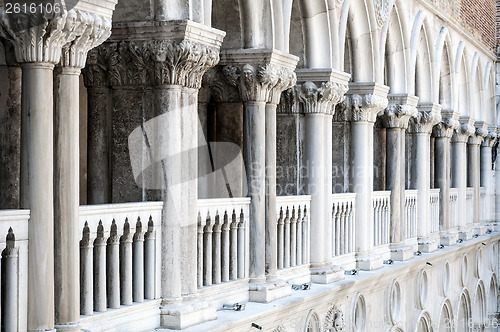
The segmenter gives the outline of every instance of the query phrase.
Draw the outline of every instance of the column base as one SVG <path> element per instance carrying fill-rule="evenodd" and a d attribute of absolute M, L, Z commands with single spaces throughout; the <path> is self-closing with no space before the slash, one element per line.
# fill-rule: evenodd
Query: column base
<path fill-rule="evenodd" d="M 249 286 L 249 299 L 251 302 L 264 303 L 268 303 L 273 301 L 291 295 L 291 285 L 282 280 L 277 279 L 277 280 L 259 283 L 251 283 Z"/>
<path fill-rule="evenodd" d="M 479 223 L 474 226 L 473 234 L 478 234 L 480 236 L 484 235 L 486 232 L 486 226 L 483 224 L 482 224 Z"/>
<path fill-rule="evenodd" d="M 459 235 L 456 230 L 452 230 L 448 231 L 442 232 L 440 234 L 440 244 L 446 246 L 450 246 L 455 245 L 459 237 Z"/>
<path fill-rule="evenodd" d="M 356 260 L 358 269 L 366 271 L 370 271 L 378 269 L 383 267 L 383 258 L 379 255 L 373 254 L 361 253 L 356 256 Z"/>
<path fill-rule="evenodd" d="M 496 232 L 500 231 L 500 224 L 494 221 L 493 221 L 491 222 L 490 222 L 485 225 L 486 231 L 491 230 L 489 231 Z"/>
<path fill-rule="evenodd" d="M 390 249 L 391 259 L 395 261 L 403 261 L 411 259 L 414 257 L 414 251 L 412 247 L 407 245 L 394 245 L 390 247 Z"/>
<path fill-rule="evenodd" d="M 340 280 L 345 279 L 344 268 L 336 265 L 328 266 L 318 268 L 311 268 L 311 278 L 312 282 L 320 284 L 329 284 Z"/>
<path fill-rule="evenodd" d="M 465 241 L 472 239 L 473 233 L 473 229 L 471 225 L 470 225 L 458 230 L 459 231 L 459 239 L 461 239 Z"/>
<path fill-rule="evenodd" d="M 58 332 L 63 331 L 82 331 L 79 323 L 72 323 L 68 324 L 57 324 L 54 326 L 56 331 Z"/>
<path fill-rule="evenodd" d="M 190 302 L 162 305 L 160 308 L 160 322 L 162 327 L 173 329 L 182 329 L 205 322 L 216 319 L 217 317 L 215 307 L 203 301 L 190 301 Z"/>
<path fill-rule="evenodd" d="M 428 238 L 419 238 L 418 241 L 418 250 L 422 252 L 429 253 L 436 251 L 438 247 L 439 242 L 437 238 L 434 238 L 430 237 Z"/>

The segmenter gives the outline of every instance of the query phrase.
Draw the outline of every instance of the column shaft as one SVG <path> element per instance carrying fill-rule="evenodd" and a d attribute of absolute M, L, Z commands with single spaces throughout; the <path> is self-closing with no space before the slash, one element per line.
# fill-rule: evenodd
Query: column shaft
<path fill-rule="evenodd" d="M 413 187 L 418 190 L 418 210 L 417 233 L 420 242 L 426 242 L 425 238 L 428 238 L 430 229 L 429 201 L 430 191 L 430 133 L 424 133 L 419 133 L 413 134 L 416 140 L 415 155 L 415 159 L 411 162 L 415 162 L 415 173 Z"/>
<path fill-rule="evenodd" d="M 324 222 L 325 231 L 324 234 L 324 241 L 325 261 L 328 262 L 332 257 L 332 245 L 333 247 L 332 238 L 332 214 L 333 204 L 332 200 L 333 188 L 333 172 L 332 174 L 333 160 L 332 154 L 333 146 L 333 115 L 329 114 L 325 114 L 324 117 L 324 152 L 325 160 L 324 173 L 324 215 L 325 213 Z"/>
<path fill-rule="evenodd" d="M 440 211 L 439 215 L 440 223 L 440 232 L 446 232 L 451 229 L 450 218 L 449 190 L 450 186 L 450 139 L 447 137 L 435 137 L 435 187 L 440 188 Z"/>
<path fill-rule="evenodd" d="M 480 167 L 481 171 L 480 180 L 480 187 L 486 187 L 486 215 L 481 217 L 482 220 L 489 222 L 493 220 L 492 213 L 492 209 L 495 207 L 491 205 L 493 196 L 494 198 L 494 175 L 492 169 L 492 146 L 481 146 L 480 151 Z"/>
<path fill-rule="evenodd" d="M 55 105 L 55 140 L 54 205 L 55 283 L 55 324 L 73 325 L 79 321 L 80 312 L 79 307 L 80 303 L 79 299 L 80 295 L 79 246 L 78 232 L 79 224 L 79 86 L 80 69 L 69 67 L 63 67 L 61 73 L 57 76 L 55 90 L 56 94 Z"/>
<path fill-rule="evenodd" d="M 268 280 L 276 278 L 277 262 L 277 234 L 276 179 L 276 110 L 277 104 L 267 102 L 265 112 L 265 196 L 266 244 L 266 272 Z"/>
<path fill-rule="evenodd" d="M 466 199 L 467 177 L 466 142 L 458 142 L 456 141 L 451 143 L 453 160 L 452 161 L 452 188 L 458 188 L 458 197 L 457 201 L 458 207 L 458 220 L 452 220 L 451 222 L 453 226 L 458 226 L 459 231 L 465 230 L 466 223 L 470 221 L 466 221 Z"/>
<path fill-rule="evenodd" d="M 481 217 L 480 214 L 480 154 L 480 144 L 467 144 L 468 154 L 468 172 L 469 186 L 473 188 L 473 220 L 467 222 L 479 223 Z"/>
<path fill-rule="evenodd" d="M 27 169 L 28 184 L 28 198 L 30 211 L 29 236 L 29 249 L 28 298 L 28 331 L 51 330 L 54 326 L 54 200 L 53 187 L 54 183 L 53 138 L 53 71 L 53 64 L 45 63 L 27 63 L 22 65 L 22 110 L 25 121 L 27 148 L 27 163 L 22 166 Z"/>
<path fill-rule="evenodd" d="M 393 244 L 401 243 L 404 239 L 404 220 L 403 216 L 404 210 L 404 182 L 401 181 L 404 174 L 402 167 L 402 159 L 401 150 L 403 145 L 402 136 L 404 133 L 399 127 L 387 128 L 387 171 L 386 188 L 391 191 L 391 219 L 390 242 Z"/>

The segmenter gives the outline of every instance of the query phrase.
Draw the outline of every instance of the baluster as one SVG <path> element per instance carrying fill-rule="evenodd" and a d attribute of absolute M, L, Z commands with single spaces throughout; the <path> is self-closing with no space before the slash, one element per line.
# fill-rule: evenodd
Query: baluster
<path fill-rule="evenodd" d="M 217 211 L 215 218 L 215 222 L 213 227 L 212 244 L 212 280 L 213 284 L 221 284 L 221 226 L 220 217 Z"/>
<path fill-rule="evenodd" d="M 130 233 L 130 225 L 126 217 L 123 232 L 123 234 L 120 238 L 119 256 L 120 282 L 120 297 L 122 305 L 131 305 L 133 297 L 132 296 L 132 278 L 133 274 L 132 269 L 132 237 Z"/>
<path fill-rule="evenodd" d="M 297 224 L 295 216 L 295 207 L 293 207 L 292 210 L 292 216 L 290 222 L 290 263 L 292 267 L 297 265 L 297 249 L 296 244 L 297 228 Z"/>
<path fill-rule="evenodd" d="M 354 214 L 354 204 L 351 202 L 349 202 L 349 247 L 349 251 L 350 253 L 354 251 L 354 238 L 355 234 L 354 229 L 355 225 L 354 218 L 353 212 Z"/>
<path fill-rule="evenodd" d="M 296 233 L 297 241 L 296 245 L 297 247 L 297 258 L 296 262 L 298 266 L 304 264 L 303 257 L 303 245 L 302 247 L 303 228 L 302 224 L 303 224 L 301 207 L 300 204 L 298 208 L 297 223 L 297 235 Z"/>
<path fill-rule="evenodd" d="M 277 259 L 278 269 L 283 269 L 284 261 L 284 224 L 283 209 L 284 208 L 280 207 L 280 215 L 278 219 L 278 223 L 277 228 L 278 226 L 277 235 L 277 247 L 278 255 Z"/>
<path fill-rule="evenodd" d="M 333 219 L 334 227 L 331 228 L 334 230 L 334 240 L 335 244 L 334 247 L 335 249 L 334 256 L 338 256 L 340 251 L 340 227 L 338 217 L 338 213 L 339 209 L 338 207 L 338 203 L 335 203 L 333 209 Z"/>
<path fill-rule="evenodd" d="M 287 205 L 286 212 L 286 216 L 284 222 L 284 268 L 286 268 L 290 267 L 290 226 L 289 209 Z"/>
<path fill-rule="evenodd" d="M 310 253 L 309 249 L 310 243 L 310 231 L 309 225 L 310 227 L 310 221 L 309 217 L 307 213 L 307 207 L 304 207 L 304 212 L 302 226 L 302 230 L 303 238 L 302 242 L 303 246 L 303 260 L 304 264 L 306 264 L 310 263 Z"/>
<path fill-rule="evenodd" d="M 230 230 L 230 264 L 229 268 L 230 272 L 230 280 L 236 280 L 238 277 L 238 268 L 237 264 L 238 250 L 238 223 L 235 210 L 233 210 L 231 221 Z"/>
<path fill-rule="evenodd" d="M 148 222 L 148 230 L 144 236 L 145 240 L 144 251 L 144 299 L 153 299 L 157 296 L 155 295 L 156 269 L 156 243 L 154 225 L 151 215 Z"/>
<path fill-rule="evenodd" d="M 341 241 L 340 254 L 342 255 L 346 253 L 346 242 L 345 244 L 347 237 L 346 235 L 347 231 L 346 226 L 345 202 L 341 202 L 340 205 L 340 223 L 341 227 L 340 231 L 341 237 Z"/>
<path fill-rule="evenodd" d="M 222 278 L 222 282 L 229 282 L 230 271 L 229 266 L 230 268 L 230 244 L 229 240 L 230 236 L 230 223 L 229 223 L 227 211 L 225 211 L 224 216 L 224 222 L 222 226 Z"/>
<path fill-rule="evenodd" d="M 203 286 L 203 231 L 204 225 L 202 221 L 201 215 L 202 214 L 198 213 L 197 242 L 197 284 L 198 288 L 204 287 Z"/>
<path fill-rule="evenodd" d="M 385 198 L 384 201 L 384 229 L 383 227 L 384 233 L 384 244 L 385 244 L 389 243 L 390 219 L 390 210 L 389 206 L 390 202 L 389 198 Z"/>
<path fill-rule="evenodd" d="M 2 252 L 2 262 L 1 266 L 2 284 L 1 282 L 2 288 L 1 292 L 2 294 L 1 313 L 2 331 L 17 331 L 18 319 L 18 252 L 18 248 L 15 247 L 15 236 L 11 227 L 9 229 L 6 238 L 6 247 Z"/>
<path fill-rule="evenodd" d="M 139 216 L 136 225 L 136 231 L 133 237 L 133 254 L 132 252 L 133 260 L 133 301 L 138 303 L 144 302 L 144 254 L 144 234 L 142 230 L 142 224 Z"/>
<path fill-rule="evenodd" d="M 102 312 L 106 311 L 107 306 L 106 281 L 107 280 L 106 273 L 106 240 L 104 237 L 104 229 L 101 221 L 99 221 L 97 232 L 97 236 L 94 242 L 93 268 L 94 270 L 94 311 L 98 312 Z"/>
<path fill-rule="evenodd" d="M 373 212 L 374 218 L 374 237 L 373 235 L 374 241 L 374 246 L 378 246 L 378 199 L 375 198 L 373 201 L 373 208 L 374 214 Z"/>
<path fill-rule="evenodd" d="M 212 225 L 210 215 L 208 211 L 206 219 L 206 224 L 204 228 L 204 286 L 212 286 Z"/>
<path fill-rule="evenodd" d="M 82 239 L 80 242 L 80 315 L 93 315 L 93 246 L 90 237 L 90 229 L 86 221 L 82 233 Z"/>
<path fill-rule="evenodd" d="M 120 308 L 120 281 L 119 268 L 120 270 L 119 254 L 120 238 L 117 233 L 117 226 L 115 220 L 113 219 L 110 231 L 110 236 L 107 241 L 106 255 L 107 279 L 107 292 L 108 308 Z"/>
<path fill-rule="evenodd" d="M 238 266 L 238 278 L 240 279 L 245 278 L 245 221 L 244 217 L 243 210 L 241 210 L 239 223 L 238 224 L 238 256 L 237 260 Z"/>

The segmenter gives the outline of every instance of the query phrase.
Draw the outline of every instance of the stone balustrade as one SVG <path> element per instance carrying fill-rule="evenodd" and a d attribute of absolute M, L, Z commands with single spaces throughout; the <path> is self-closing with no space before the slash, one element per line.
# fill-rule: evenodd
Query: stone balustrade
<path fill-rule="evenodd" d="M 482 222 L 486 222 L 489 220 L 489 216 L 488 201 L 489 197 L 487 195 L 487 188 L 485 187 L 480 187 L 480 221 Z"/>
<path fill-rule="evenodd" d="M 333 206 L 332 217 L 332 256 L 335 257 L 355 252 L 355 234 L 356 230 L 355 225 L 356 201 L 356 194 L 346 193 L 348 194 L 333 194 L 332 197 Z"/>
<path fill-rule="evenodd" d="M 475 221 L 473 221 L 474 211 L 474 201 L 473 203 L 474 195 L 474 188 L 469 186 L 466 190 L 466 224 L 471 224 Z"/>
<path fill-rule="evenodd" d="M 450 216 L 450 220 L 455 221 L 457 220 L 459 211 L 458 210 L 458 188 L 450 188 L 449 191 L 449 206 L 450 210 L 449 214 Z"/>
<path fill-rule="evenodd" d="M 374 242 L 375 247 L 384 245 L 389 243 L 390 239 L 390 201 L 391 191 L 374 191 L 373 194 L 373 208 L 374 230 L 373 236 Z"/>
<path fill-rule="evenodd" d="M 405 190 L 405 219 L 406 235 L 406 239 L 411 239 L 417 237 L 417 218 L 418 190 Z"/>
<path fill-rule="evenodd" d="M 429 199 L 430 203 L 430 233 L 433 234 L 439 232 L 439 217 L 440 201 L 439 196 L 440 198 L 440 189 L 438 188 L 436 189 L 431 189 L 430 191 L 430 195 Z"/>

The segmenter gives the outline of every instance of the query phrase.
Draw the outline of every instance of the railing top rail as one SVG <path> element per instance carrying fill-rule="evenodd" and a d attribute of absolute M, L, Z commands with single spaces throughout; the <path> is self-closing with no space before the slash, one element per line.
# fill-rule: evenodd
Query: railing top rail
<path fill-rule="evenodd" d="M 449 188 L 449 193 L 452 194 L 458 194 L 459 189 L 457 188 Z"/>
<path fill-rule="evenodd" d="M 336 194 L 332 194 L 332 199 L 335 200 L 351 200 L 356 198 L 357 196 L 357 194 L 355 193 L 334 193 Z"/>
<path fill-rule="evenodd" d="M 435 195 L 440 193 L 440 188 L 433 188 L 435 189 L 430 189 L 430 193 L 431 195 L 433 194 Z"/>
<path fill-rule="evenodd" d="M 104 213 L 125 213 L 130 212 L 151 211 L 157 211 L 163 209 L 163 202 L 152 201 L 154 202 L 138 202 L 126 203 L 108 204 L 90 205 L 86 205 L 80 206 L 80 217 L 83 217 L 95 215 L 100 215 Z"/>
<path fill-rule="evenodd" d="M 372 195 L 373 198 L 383 198 L 390 197 L 391 193 L 391 191 L 374 191 Z"/>
<path fill-rule="evenodd" d="M 307 202 L 308 204 L 311 200 L 311 195 L 294 195 L 292 196 L 278 196 L 276 197 L 276 201 L 278 204 L 291 203 L 302 203 Z"/>
<path fill-rule="evenodd" d="M 473 192 L 474 188 L 475 187 L 467 187 L 466 190 L 468 192 Z"/>
<path fill-rule="evenodd" d="M 28 239 L 28 226 L 30 215 L 30 210 L 21 210 L 13 209 L 11 210 L 0 210 L 0 243 L 5 243 L 7 234 L 10 227 L 12 229 L 16 239 L 16 241 Z"/>
<path fill-rule="evenodd" d="M 418 190 L 405 190 L 405 195 L 408 196 L 417 196 L 418 194 Z"/>
<path fill-rule="evenodd" d="M 249 205 L 250 203 L 250 198 L 248 197 L 239 197 L 235 198 L 225 198 L 203 199 L 198 199 L 197 204 L 198 208 L 204 208 L 218 206 L 228 206 L 245 205 Z"/>

